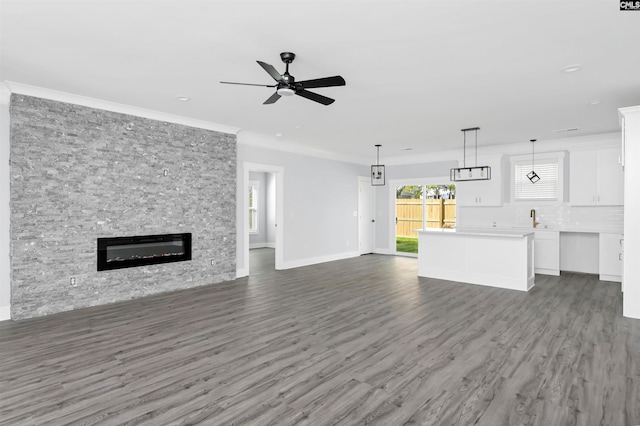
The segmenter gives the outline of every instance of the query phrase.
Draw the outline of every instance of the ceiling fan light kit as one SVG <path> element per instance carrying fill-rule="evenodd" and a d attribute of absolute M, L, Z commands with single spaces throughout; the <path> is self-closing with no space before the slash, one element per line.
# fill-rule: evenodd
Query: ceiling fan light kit
<path fill-rule="evenodd" d="M 463 167 L 450 169 L 450 181 L 466 181 L 491 180 L 491 166 L 477 166 L 477 133 L 480 128 L 478 127 L 471 128 L 461 129 L 463 133 Z M 475 166 L 466 167 L 466 133 L 469 131 L 475 131 Z"/>
<path fill-rule="evenodd" d="M 340 76 L 335 76 L 315 79 L 302 81 L 297 82 L 293 76 L 289 74 L 289 65 L 295 58 L 295 54 L 290 52 L 284 52 L 279 55 L 286 66 L 284 74 L 280 74 L 272 65 L 261 61 L 256 61 L 277 83 L 273 85 L 265 85 L 257 84 L 228 82 L 222 81 L 219 83 L 228 84 L 243 85 L 267 87 L 276 88 L 276 92 L 267 99 L 263 104 L 273 104 L 283 96 L 290 96 L 297 95 L 321 104 L 326 105 L 332 104 L 335 100 L 308 90 L 306 89 L 340 86 L 346 85 L 345 79 Z"/>
<path fill-rule="evenodd" d="M 293 89 L 286 87 L 282 87 L 284 88 L 278 88 L 276 92 L 277 92 L 278 95 L 283 96 L 292 96 L 296 93 L 295 92 Z"/>

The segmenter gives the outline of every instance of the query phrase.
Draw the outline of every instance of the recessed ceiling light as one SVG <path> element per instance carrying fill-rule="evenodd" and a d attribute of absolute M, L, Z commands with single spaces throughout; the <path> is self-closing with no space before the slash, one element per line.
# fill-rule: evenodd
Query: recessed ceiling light
<path fill-rule="evenodd" d="M 577 128 L 565 128 L 567 129 L 562 129 L 554 130 L 555 134 L 556 133 L 570 132 L 580 130 Z"/>
<path fill-rule="evenodd" d="M 596 99 L 590 101 L 589 100 L 588 105 L 598 105 L 602 102 L 600 100 Z"/>
<path fill-rule="evenodd" d="M 578 64 L 573 64 L 575 65 L 570 65 L 565 67 L 563 70 L 566 73 L 572 73 L 578 71 L 582 68 L 582 65 Z"/>
<path fill-rule="evenodd" d="M 414 149 L 412 148 L 406 148 L 402 149 L 402 151 L 410 151 Z"/>
<path fill-rule="evenodd" d="M 276 133 L 275 136 L 278 137 L 282 137 L 283 136 L 282 133 Z"/>
<path fill-rule="evenodd" d="M 190 99 L 189 97 L 185 96 L 176 96 L 176 99 L 180 101 L 189 101 Z"/>

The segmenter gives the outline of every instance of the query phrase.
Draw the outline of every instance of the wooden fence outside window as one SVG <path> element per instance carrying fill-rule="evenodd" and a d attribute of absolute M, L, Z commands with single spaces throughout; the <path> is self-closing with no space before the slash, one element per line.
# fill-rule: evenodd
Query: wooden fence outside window
<path fill-rule="evenodd" d="M 422 229 L 422 218 L 423 200 L 419 199 L 396 199 L 396 237 L 417 238 L 417 233 L 413 230 Z M 426 199 L 426 228 L 451 228 L 455 227 L 456 219 L 456 199 Z"/>

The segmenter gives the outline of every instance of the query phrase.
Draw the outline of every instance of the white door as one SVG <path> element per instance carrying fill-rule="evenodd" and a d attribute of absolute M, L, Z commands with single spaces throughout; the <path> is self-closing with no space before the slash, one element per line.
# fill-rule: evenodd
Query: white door
<path fill-rule="evenodd" d="M 369 177 L 358 177 L 358 204 L 359 254 L 366 254 L 373 253 L 374 249 L 374 239 L 375 219 L 373 214 L 374 210 L 374 197 L 373 188 L 371 185 Z"/>

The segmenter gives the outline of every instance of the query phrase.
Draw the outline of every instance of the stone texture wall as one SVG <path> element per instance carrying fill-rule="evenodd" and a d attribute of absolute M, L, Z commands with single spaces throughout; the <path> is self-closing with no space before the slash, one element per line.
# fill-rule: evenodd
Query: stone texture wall
<path fill-rule="evenodd" d="M 156 293 L 215 283 L 235 278 L 236 234 L 236 139 L 233 135 L 43 99 L 13 94 L 11 100 L 11 306 L 13 319 L 21 319 L 135 298 Z M 192 261 L 188 261 L 108 271 L 97 271 L 96 238 L 184 232 L 193 233 Z"/>

